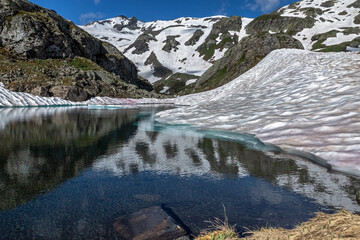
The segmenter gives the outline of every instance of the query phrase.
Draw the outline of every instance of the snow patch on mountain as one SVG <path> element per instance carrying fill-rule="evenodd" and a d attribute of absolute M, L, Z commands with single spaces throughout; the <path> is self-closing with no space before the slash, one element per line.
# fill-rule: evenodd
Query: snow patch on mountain
<path fill-rule="evenodd" d="M 315 19 L 315 25 L 311 28 L 305 28 L 293 37 L 297 39 L 302 43 L 305 49 L 312 50 L 313 46 L 316 42 L 311 38 L 315 35 L 322 34 L 333 30 L 340 31 L 335 37 L 330 37 L 323 43 L 327 46 L 334 45 L 353 40 L 357 37 L 359 37 L 359 33 L 355 34 L 349 34 L 345 32 L 346 28 L 360 28 L 360 22 L 356 23 L 355 19 L 360 13 L 360 8 L 355 4 L 359 0 L 340 0 L 342 1 L 332 0 L 327 1 L 321 0 L 303 0 L 283 7 L 276 11 L 283 17 L 294 17 L 303 18 L 310 17 Z"/>
<path fill-rule="evenodd" d="M 134 18 L 128 18 L 121 16 L 97 22 L 81 27 L 94 36 L 104 41 L 111 43 L 124 53 L 124 55 L 134 62 L 139 69 L 139 75 L 147 79 L 152 83 L 163 78 L 155 74 L 155 66 L 145 63 L 150 56 L 152 52 L 154 52 L 160 64 L 175 73 L 185 73 L 200 76 L 211 66 L 213 61 L 217 60 L 223 56 L 227 48 L 221 49 L 216 49 L 212 58 L 206 62 L 197 50 L 205 41 L 210 35 L 213 25 L 226 16 L 215 16 L 203 18 L 196 18 L 184 17 L 173 20 L 167 21 L 141 22 Z M 245 29 L 246 25 L 253 19 L 245 18 L 241 18 L 242 22 L 242 29 L 238 32 L 234 31 L 230 31 L 231 36 L 237 35 L 240 39 L 247 36 Z M 169 51 L 163 49 L 169 39 L 172 38 L 180 44 L 175 47 L 171 47 Z M 139 52 L 134 45 L 139 38 L 144 37 L 143 45 L 148 47 Z M 203 33 L 194 44 L 187 43 L 194 35 L 198 31 Z"/>

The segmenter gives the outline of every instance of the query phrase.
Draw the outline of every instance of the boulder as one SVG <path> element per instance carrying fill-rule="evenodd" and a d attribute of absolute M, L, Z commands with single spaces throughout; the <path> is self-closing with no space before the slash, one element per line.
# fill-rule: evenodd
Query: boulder
<path fill-rule="evenodd" d="M 124 215 L 116 219 L 112 226 L 112 231 L 111 231 L 116 239 L 135 240 L 166 240 L 177 239 L 183 237 L 187 235 L 187 231 L 178 223 L 166 212 L 159 206 L 155 206 L 146 208 L 129 215 Z"/>
<path fill-rule="evenodd" d="M 162 43 L 165 43 L 165 46 L 161 49 L 169 53 L 172 51 L 176 52 L 178 49 L 177 45 L 178 46 L 181 44 L 175 39 L 181 36 L 179 35 L 175 35 L 177 36 L 167 36 L 167 39 Z"/>
<path fill-rule="evenodd" d="M 192 46 L 196 45 L 196 44 L 200 39 L 203 34 L 204 36 L 204 32 L 202 30 L 198 29 L 199 30 L 196 30 L 191 38 L 187 41 L 185 43 L 186 46 Z"/>
<path fill-rule="evenodd" d="M 51 87 L 49 91 L 53 97 L 59 97 L 64 99 L 68 99 L 68 100 L 77 102 L 84 101 L 88 99 L 89 99 L 89 95 L 82 89 L 78 87 L 74 86 L 53 86 L 55 87 Z"/>

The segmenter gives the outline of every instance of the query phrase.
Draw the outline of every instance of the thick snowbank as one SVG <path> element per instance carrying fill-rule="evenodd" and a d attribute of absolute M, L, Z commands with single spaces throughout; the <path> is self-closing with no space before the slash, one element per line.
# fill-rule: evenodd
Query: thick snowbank
<path fill-rule="evenodd" d="M 311 153 L 324 159 L 336 170 L 360 175 L 360 55 L 352 53 L 317 53 L 299 50 L 276 50 L 271 53 L 256 66 L 252 69 L 226 85 L 211 91 L 182 97 L 176 100 L 177 104 L 193 103 L 192 107 L 183 107 L 158 113 L 159 121 L 177 124 L 188 124 L 207 129 L 217 129 L 254 134 L 264 142 L 271 143 L 287 149 L 293 149 Z"/>
<path fill-rule="evenodd" d="M 59 98 L 55 97 L 47 98 L 36 96 L 35 96 L 31 94 L 19 92 L 12 92 L 4 88 L 4 84 L 0 82 L 0 107 L 24 106 L 64 106 L 77 105 L 81 105 L 81 103 L 76 103 Z"/>

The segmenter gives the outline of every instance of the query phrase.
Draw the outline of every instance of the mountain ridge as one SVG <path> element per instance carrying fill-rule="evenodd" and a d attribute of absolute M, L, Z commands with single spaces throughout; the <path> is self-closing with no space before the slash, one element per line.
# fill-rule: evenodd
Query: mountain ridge
<path fill-rule="evenodd" d="M 134 17 L 130 18 L 126 17 L 127 21 L 132 19 L 142 23 L 137 27 L 142 34 L 135 33 L 124 24 L 120 34 L 108 23 L 121 21 L 115 18 L 95 22 L 81 27 L 96 37 L 112 43 L 117 47 L 139 67 L 140 74 L 154 84 L 156 91 L 171 94 L 185 94 L 212 89 L 232 80 L 252 67 L 271 51 L 275 49 L 293 47 L 315 51 L 356 51 L 360 46 L 360 25 L 359 0 L 347 0 L 343 1 L 329 0 L 302 0 L 282 7 L 271 13 L 265 14 L 253 19 L 235 16 L 231 17 L 219 16 L 200 18 L 188 18 L 184 17 L 167 21 L 141 22 Z M 240 67 L 231 69 L 223 64 L 237 59 L 241 61 L 240 55 L 246 55 Z M 188 78 L 171 77 L 173 74 L 192 74 L 194 79 L 198 79 L 197 83 L 187 84 Z M 269 47 L 268 43 L 258 44 L 259 40 L 263 38 L 265 33 L 269 36 L 264 39 L 270 39 L 275 45 Z M 241 23 L 233 24 L 231 29 L 224 23 L 232 19 L 241 19 Z M 178 37 L 183 35 L 186 29 L 193 34 L 181 39 Z M 259 47 L 252 49 L 249 37 Z M 184 52 L 188 52 L 187 59 L 178 57 Z M 193 20 L 199 24 L 186 24 Z M 165 33 L 162 37 L 158 39 L 158 33 Z M 192 39 L 197 46 L 191 48 Z M 236 53 L 231 54 L 224 54 L 228 50 Z M 261 54 L 249 54 L 255 51 L 261 52 Z M 214 65 L 220 65 L 214 71 Z M 193 72 L 193 68 L 202 69 Z M 244 50 L 243 45 L 249 46 Z M 174 79 L 179 82 L 168 81 Z M 234 51 L 241 49 L 238 53 Z M 179 30 L 183 27 L 183 32 Z M 162 56 L 166 56 L 165 61 Z M 162 74 L 158 74 L 161 69 Z M 216 28 L 217 23 L 220 27 Z"/>

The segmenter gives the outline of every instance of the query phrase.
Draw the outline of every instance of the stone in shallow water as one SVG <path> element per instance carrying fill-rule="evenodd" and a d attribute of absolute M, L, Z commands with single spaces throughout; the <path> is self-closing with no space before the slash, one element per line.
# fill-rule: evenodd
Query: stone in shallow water
<path fill-rule="evenodd" d="M 121 239 L 146 240 L 150 240 L 154 239 L 161 240 L 177 239 L 186 235 L 187 231 L 179 224 L 167 213 L 159 206 L 152 207 L 140 210 L 132 214 L 120 216 L 113 224 L 113 229 L 114 237 Z"/>

